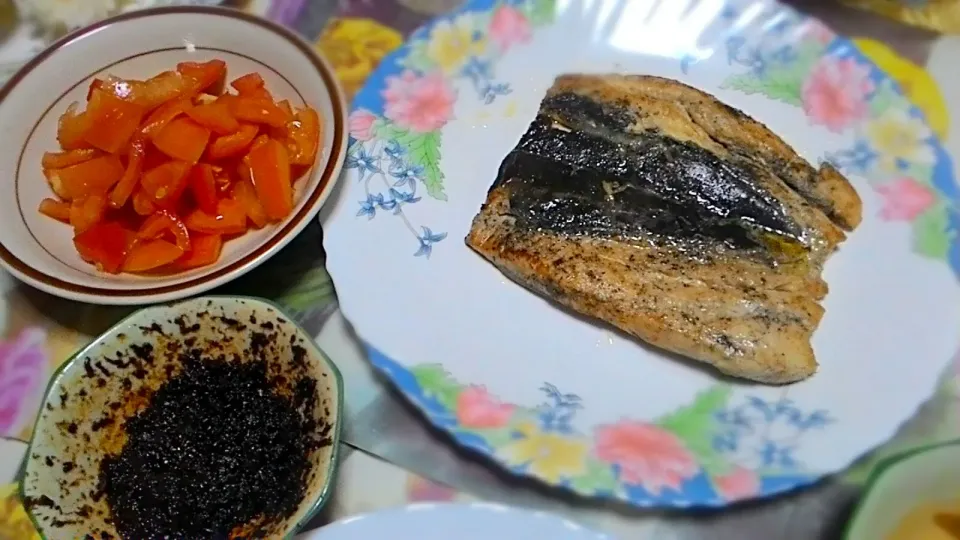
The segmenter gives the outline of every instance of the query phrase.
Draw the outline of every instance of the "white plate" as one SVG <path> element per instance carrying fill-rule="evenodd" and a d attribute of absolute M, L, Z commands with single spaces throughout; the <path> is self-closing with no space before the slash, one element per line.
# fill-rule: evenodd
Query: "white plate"
<path fill-rule="evenodd" d="M 509 470 L 587 495 L 618 498 L 638 506 L 721 506 L 740 499 L 778 494 L 838 471 L 894 434 L 930 395 L 960 341 L 960 197 L 951 162 L 920 114 L 891 82 L 847 40 L 787 8 L 765 1 L 526 0 L 504 4 L 474 0 L 459 12 L 429 24 L 384 63 L 356 98 L 345 185 L 326 224 L 328 263 L 344 313 L 366 344 L 372 360 L 440 429 Z M 709 92 L 767 124 L 812 162 L 831 159 L 849 175 L 864 201 L 864 221 L 826 265 L 826 315 L 812 340 L 821 368 L 811 379 L 782 388 L 730 383 L 556 309 L 509 280 L 462 243 L 504 157 L 525 130 L 552 79 L 561 72 L 613 72 L 653 74 L 678 79 Z"/>
<path fill-rule="evenodd" d="M 289 30 L 238 10 L 194 6 L 177 6 L 133 11 L 96 23 L 64 38 L 30 61 L 0 91 L 0 120 L 7 143 L 0 151 L 0 173 L 7 179 L 0 202 L 0 264 L 19 279 L 54 295 L 99 304 L 149 304 L 195 295 L 237 278 L 270 258 L 308 225 L 332 192 L 343 163 L 347 140 L 344 98 L 332 70 L 313 48 Z M 38 213 L 39 201 L 53 195 L 42 174 L 40 160 L 44 152 L 57 150 L 56 129 L 58 118 L 72 101 L 83 102 L 92 79 L 107 74 L 143 80 L 185 61 L 205 61 L 216 58 L 227 62 L 228 78 L 253 71 L 262 74 L 268 89 L 279 99 L 288 99 L 295 106 L 309 105 L 318 111 L 324 126 L 317 160 L 296 186 L 294 211 L 284 221 L 248 233 L 226 243 L 221 258 L 214 265 L 169 275 L 150 276 L 102 273 L 81 259 L 72 243 L 73 229 Z"/>
<path fill-rule="evenodd" d="M 406 538 L 420 540 L 528 540 L 534 539 L 565 540 L 613 540 L 606 535 L 588 530 L 570 521 L 542 512 L 532 512 L 491 504 L 435 504 L 423 503 L 346 519 L 314 531 L 299 536 L 298 540 L 381 540 L 389 538 Z"/>

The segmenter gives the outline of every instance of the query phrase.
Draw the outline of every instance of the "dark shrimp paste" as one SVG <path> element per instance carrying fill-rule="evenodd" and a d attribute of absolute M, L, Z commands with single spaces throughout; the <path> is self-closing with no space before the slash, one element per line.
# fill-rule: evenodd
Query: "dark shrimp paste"
<path fill-rule="evenodd" d="M 199 350 L 181 357 L 182 371 L 158 389 L 147 407 L 125 423 L 128 440 L 118 455 L 106 457 L 100 467 L 100 486 L 107 498 L 114 524 L 122 538 L 141 540 L 158 538 L 197 539 L 219 539 L 263 536 L 259 526 L 289 517 L 303 498 L 310 469 L 308 454 L 321 443 L 314 438 L 319 428 L 310 417 L 315 398 L 315 380 L 300 380 L 291 400 L 278 394 L 270 385 L 264 361 L 242 362 L 202 358 Z"/>

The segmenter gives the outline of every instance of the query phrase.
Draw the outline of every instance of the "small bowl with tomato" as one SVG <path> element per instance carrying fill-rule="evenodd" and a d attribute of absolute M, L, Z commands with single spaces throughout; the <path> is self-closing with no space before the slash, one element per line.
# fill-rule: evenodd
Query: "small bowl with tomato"
<path fill-rule="evenodd" d="M 285 28 L 235 10 L 192 5 L 136 11 L 106 20 L 67 36 L 27 63 L 0 91 L 0 123 L 5 129 L 7 143 L 0 152 L 0 168 L 11 181 L 8 197 L 0 197 L 0 264 L 24 282 L 61 297 L 102 304 L 142 304 L 169 301 L 203 292 L 245 274 L 275 254 L 314 218 L 333 189 L 346 155 L 345 101 L 331 68 L 309 45 Z"/>

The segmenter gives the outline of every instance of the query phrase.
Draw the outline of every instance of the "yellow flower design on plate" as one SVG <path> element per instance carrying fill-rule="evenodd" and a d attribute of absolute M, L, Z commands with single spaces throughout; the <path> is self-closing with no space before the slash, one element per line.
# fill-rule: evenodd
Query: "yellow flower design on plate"
<path fill-rule="evenodd" d="M 486 46 L 486 41 L 476 27 L 474 18 L 470 15 L 462 15 L 450 21 L 442 21 L 435 25 L 431 33 L 426 49 L 426 55 L 432 61 L 445 73 L 450 74 L 458 72 L 471 57 L 482 55 Z"/>
<path fill-rule="evenodd" d="M 39 535 L 33 526 L 17 495 L 17 484 L 0 485 L 0 539 L 8 540 L 28 540 L 41 539 Z"/>
<path fill-rule="evenodd" d="M 384 57 L 403 43 L 403 36 L 397 31 L 370 19 L 352 18 L 335 18 L 330 21 L 314 46 L 330 60 L 348 98 L 352 97 L 362 86 L 366 79 Z"/>
<path fill-rule="evenodd" d="M 866 38 L 855 38 L 853 41 L 859 50 L 883 71 L 895 80 L 909 100 L 922 111 L 933 131 L 942 139 L 947 139 L 949 128 L 949 117 L 943 96 L 935 80 L 924 68 L 901 56 L 885 44 Z"/>
<path fill-rule="evenodd" d="M 898 171 L 897 163 L 901 160 L 914 164 L 923 165 L 933 165 L 936 160 L 934 150 L 927 140 L 932 134 L 930 128 L 921 119 L 909 115 L 908 111 L 901 108 L 890 108 L 868 124 L 866 128 L 866 136 L 873 150 L 878 153 L 881 167 L 891 172 Z"/>
<path fill-rule="evenodd" d="M 527 466 L 530 474 L 552 484 L 558 484 L 562 479 L 578 476 L 584 472 L 588 452 L 586 446 L 583 442 L 566 437 L 560 434 L 540 431 L 533 423 L 526 423 L 516 428 L 522 437 L 498 449 L 497 453 L 504 461 L 513 466 Z"/>

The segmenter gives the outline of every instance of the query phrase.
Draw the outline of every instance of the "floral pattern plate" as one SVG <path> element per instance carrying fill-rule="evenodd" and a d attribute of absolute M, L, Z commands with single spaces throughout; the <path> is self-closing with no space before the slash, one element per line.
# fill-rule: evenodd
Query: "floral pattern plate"
<path fill-rule="evenodd" d="M 459 11 L 430 23 L 384 61 L 357 96 L 350 122 L 352 137 L 344 186 L 325 224 L 328 263 L 344 313 L 366 345 L 371 360 L 439 429 L 510 471 L 589 496 L 619 499 L 639 507 L 722 506 L 736 500 L 780 494 L 842 469 L 892 435 L 934 391 L 938 377 L 958 349 L 960 321 L 960 192 L 950 160 L 920 113 L 889 78 L 845 40 L 818 23 L 772 1 L 471 0 Z M 558 73 L 579 72 L 651 73 L 678 79 L 708 91 L 767 124 L 813 163 L 828 159 L 849 174 L 864 202 L 864 222 L 826 266 L 826 314 L 813 340 L 821 368 L 811 379 L 781 388 L 735 383 L 670 359 L 596 325 L 573 318 L 509 281 L 464 245 L 464 238 L 501 162 L 533 117 L 544 92 Z"/>

